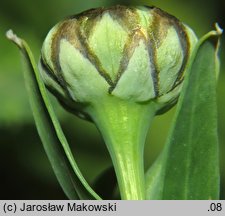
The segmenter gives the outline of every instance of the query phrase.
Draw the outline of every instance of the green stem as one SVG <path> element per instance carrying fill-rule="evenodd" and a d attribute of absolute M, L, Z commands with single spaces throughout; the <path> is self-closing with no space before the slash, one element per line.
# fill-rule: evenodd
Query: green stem
<path fill-rule="evenodd" d="M 152 119 L 155 113 L 153 104 L 144 104 L 130 103 L 116 99 L 112 97 L 106 101 L 100 103 L 92 107 L 88 110 L 93 120 L 96 124 L 102 135 L 106 144 L 112 159 L 117 177 L 121 195 L 121 198 L 127 200 L 141 200 L 145 199 L 145 187 L 144 174 L 143 155 L 143 151 L 147 133 Z"/>

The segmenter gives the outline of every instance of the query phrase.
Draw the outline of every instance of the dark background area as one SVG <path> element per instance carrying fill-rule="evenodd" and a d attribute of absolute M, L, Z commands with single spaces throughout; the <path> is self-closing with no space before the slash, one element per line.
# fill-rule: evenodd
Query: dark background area
<path fill-rule="evenodd" d="M 221 27 L 225 29 L 225 0 L 194 0 L 185 1 L 173 0 L 132 1 L 100 0 L 61 0 L 57 1 L 49 0 L 22 0 L 18 1 L 12 0 L 9 0 L 0 2 L 0 199 L 66 199 L 56 179 L 46 156 L 35 127 L 24 84 L 20 55 L 17 49 L 5 37 L 5 32 L 11 28 L 21 37 L 25 39 L 29 43 L 38 61 L 41 45 L 46 35 L 50 28 L 63 18 L 94 7 L 123 4 L 155 5 L 174 15 L 191 27 L 196 33 L 198 37 L 213 29 L 213 23 L 218 22 Z M 55 107 L 77 162 L 81 169 L 84 175 L 90 183 L 94 182 L 98 175 L 111 166 L 111 161 L 101 137 L 94 125 L 79 119 L 65 112 L 57 103 L 53 97 L 52 102 L 56 104 Z M 221 172 L 221 199 L 225 199 L 225 51 L 225 36 L 223 35 L 220 53 L 221 59 L 221 69 L 218 81 L 218 122 L 220 146 Z M 151 165 L 161 150 L 169 129 L 176 107 L 167 113 L 161 116 L 155 118 L 147 139 L 145 154 L 145 163 L 147 168 Z M 102 190 L 105 191 L 110 187 L 111 181 L 106 179 L 102 185 Z"/>

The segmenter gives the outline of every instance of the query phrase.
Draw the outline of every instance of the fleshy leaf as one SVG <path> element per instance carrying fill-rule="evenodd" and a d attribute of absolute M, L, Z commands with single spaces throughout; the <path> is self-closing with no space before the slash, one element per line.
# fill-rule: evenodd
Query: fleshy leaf
<path fill-rule="evenodd" d="M 20 49 L 23 55 L 23 57 L 27 70 L 24 70 L 25 81 L 31 106 L 36 125 L 42 142 L 45 150 L 58 180 L 65 193 L 69 199 L 101 199 L 91 188 L 86 181 L 82 175 L 73 157 L 72 153 L 65 137 L 52 107 L 49 100 L 46 89 L 42 81 L 35 62 L 34 58 L 30 49 L 27 43 L 23 40 L 19 38 L 10 30 L 7 33 L 7 38 L 14 42 Z"/>
<path fill-rule="evenodd" d="M 219 163 L 217 125 L 216 87 L 216 80 L 219 66 L 219 62 L 217 54 L 219 37 L 223 31 L 216 25 L 216 31 L 211 31 L 200 39 L 189 63 L 189 67 L 177 108 L 175 119 L 164 149 L 160 156 L 146 174 L 146 195 L 147 199 L 171 199 L 175 200 L 182 199 L 187 200 L 206 199 L 219 199 Z"/>

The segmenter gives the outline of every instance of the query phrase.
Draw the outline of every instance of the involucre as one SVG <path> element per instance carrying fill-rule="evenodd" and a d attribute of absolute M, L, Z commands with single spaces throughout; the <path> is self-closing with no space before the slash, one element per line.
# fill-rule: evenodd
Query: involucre
<path fill-rule="evenodd" d="M 157 105 L 157 112 L 159 113 L 170 108 L 176 102 L 180 92 L 186 69 L 187 63 L 189 59 L 197 40 L 195 35 L 190 28 L 183 24 L 178 19 L 156 7 L 137 7 L 116 6 L 109 8 L 102 8 L 92 9 L 66 19 L 60 22 L 50 30 L 44 42 L 40 62 L 40 69 L 45 83 L 48 88 L 66 108 L 80 116 L 87 118 L 89 114 L 85 112 L 83 107 L 93 104 L 98 103 L 106 97 L 114 97 L 132 102 L 142 103 L 155 102 Z"/>

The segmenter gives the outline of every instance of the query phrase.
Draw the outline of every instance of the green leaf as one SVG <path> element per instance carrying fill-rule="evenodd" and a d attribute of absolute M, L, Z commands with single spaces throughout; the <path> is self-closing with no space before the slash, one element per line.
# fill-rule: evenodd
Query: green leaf
<path fill-rule="evenodd" d="M 35 62 L 34 58 L 30 49 L 27 43 L 23 40 L 19 38 L 10 30 L 7 34 L 8 39 L 12 40 L 20 49 L 23 55 L 24 60 L 27 70 L 24 70 L 25 81 L 31 106 L 36 125 L 42 142 L 45 150 L 55 173 L 58 180 L 65 193 L 69 199 L 101 199 L 91 188 L 86 181 L 82 175 L 73 157 L 72 153 L 65 137 L 52 107 L 49 101 L 46 89 L 42 81 Z"/>
<path fill-rule="evenodd" d="M 182 199 L 187 200 L 206 199 L 219 199 L 219 169 L 217 123 L 216 88 L 216 80 L 219 64 L 217 53 L 218 43 L 218 39 L 222 32 L 217 25 L 216 31 L 211 31 L 200 40 L 189 63 L 189 70 L 186 78 L 184 84 L 178 105 L 174 122 L 164 149 L 160 156 L 146 174 L 146 195 L 147 199 Z"/>
<path fill-rule="evenodd" d="M 164 178 L 165 168 L 166 156 L 165 150 L 164 150 L 157 159 L 154 163 L 149 169 L 146 174 L 146 199 L 149 200 L 161 200 L 162 198 L 162 192 L 164 184 Z"/>

